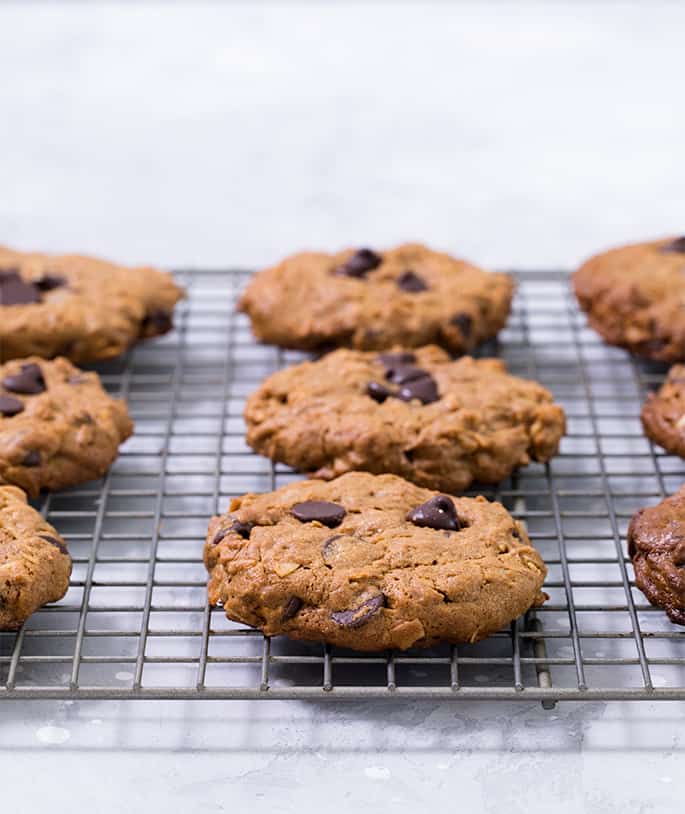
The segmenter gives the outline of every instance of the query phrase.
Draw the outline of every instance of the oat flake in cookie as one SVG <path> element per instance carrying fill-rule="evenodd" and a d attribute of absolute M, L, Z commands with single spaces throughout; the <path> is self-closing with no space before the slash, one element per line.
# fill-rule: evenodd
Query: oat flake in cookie
<path fill-rule="evenodd" d="M 315 480 L 294 483 L 268 494 L 248 494 L 232 501 L 229 513 L 211 520 L 203 556 L 210 575 L 208 590 L 210 604 L 222 604 L 228 618 L 261 629 L 267 636 L 284 634 L 292 638 L 325 642 L 366 652 L 391 648 L 427 647 L 442 642 L 475 642 L 498 630 L 546 598 L 541 589 L 547 569 L 522 528 L 501 505 L 482 498 L 456 498 L 423 489 L 395 476 L 352 472 L 330 482 Z"/>
<path fill-rule="evenodd" d="M 587 314 L 590 325 L 609 343 L 623 347 L 636 354 L 649 359 L 663 361 L 685 361 L 685 237 L 672 237 L 659 240 L 616 248 L 592 257 L 574 274 L 574 286 L 580 306 Z"/>
<path fill-rule="evenodd" d="M 103 389 L 97 373 L 81 371 L 65 359 L 44 360 L 36 357 L 0 363 L 0 482 L 17 485 L 34 497 L 41 490 L 55 490 L 101 477 L 117 456 L 119 445 L 131 435 L 133 426 L 124 402 L 113 398 Z"/>
<path fill-rule="evenodd" d="M 71 562 L 66 545 L 54 528 L 45 521 L 39 513 L 27 504 L 26 495 L 18 488 L 11 486 L 0 486 L 0 630 L 12 630 L 18 628 L 33 612 L 46 603 L 60 600 L 68 589 L 71 570 Z"/>
<path fill-rule="evenodd" d="M 678 492 L 655 506 L 639 510 L 632 518 L 627 533 L 628 551 L 633 563 L 636 585 L 644 593 L 651 604 L 664 609 L 672 622 L 685 626 L 685 485 Z"/>
<path fill-rule="evenodd" d="M 249 315 L 255 335 L 262 341 L 288 347 L 313 350 L 338 346 L 366 349 L 385 349 L 397 345 L 412 347 L 435 343 L 457 354 L 470 350 L 498 333 L 504 326 L 508 317 L 513 290 L 511 278 L 504 274 L 487 272 L 466 262 L 417 244 L 407 244 L 388 250 L 350 249 L 334 254 L 308 252 L 294 255 L 256 275 L 246 289 L 237 307 Z"/>
<path fill-rule="evenodd" d="M 266 379 L 248 401 L 245 410 L 248 444 L 263 455 L 326 479 L 354 470 L 397 474 L 423 486 L 455 493 L 465 489 L 473 482 L 498 482 L 532 460 L 545 461 L 555 454 L 566 425 L 563 410 L 553 402 L 552 395 L 538 383 L 509 375 L 502 362 L 496 359 L 475 360 L 467 356 L 453 362 L 439 347 L 430 346 L 413 351 L 367 352 L 340 349 L 314 362 L 307 362 L 279 371 Z"/>
<path fill-rule="evenodd" d="M 685 459 L 685 365 L 673 365 L 669 372 L 666 380 L 658 392 L 649 395 L 642 409 L 641 416 L 643 426 L 646 436 L 669 452 Z"/>
<path fill-rule="evenodd" d="M 114 357 L 125 351 L 137 340 L 165 333 L 172 328 L 174 305 L 184 295 L 169 274 L 150 268 L 129 268 L 93 258 L 74 255 L 56 256 L 34 253 L 23 253 L 0 247 L 0 361 L 33 355 L 49 358 L 62 355 L 78 363 Z"/>

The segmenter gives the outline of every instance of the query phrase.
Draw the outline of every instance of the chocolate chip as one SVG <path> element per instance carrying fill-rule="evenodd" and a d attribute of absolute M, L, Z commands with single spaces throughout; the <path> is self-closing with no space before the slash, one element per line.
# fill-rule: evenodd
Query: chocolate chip
<path fill-rule="evenodd" d="M 24 405 L 21 401 L 10 396 L 0 395 L 0 416 L 5 417 L 12 417 L 20 413 L 25 409 Z"/>
<path fill-rule="evenodd" d="M 380 353 L 377 358 L 385 367 L 390 368 L 399 365 L 406 365 L 415 363 L 417 359 L 415 354 L 411 352 Z"/>
<path fill-rule="evenodd" d="M 12 270 L 0 271 L 0 306 L 9 306 L 31 304 L 39 303 L 41 300 L 40 291 L 34 283 L 28 282 L 22 279 L 17 269 L 10 269 Z"/>
<path fill-rule="evenodd" d="M 411 381 L 402 387 L 397 394 L 398 398 L 404 401 L 410 401 L 416 398 L 424 404 L 432 403 L 439 399 L 439 395 L 436 382 L 431 376 L 428 375 L 421 378 Z"/>
<path fill-rule="evenodd" d="M 447 495 L 438 495 L 408 512 L 405 519 L 419 527 L 426 527 L 434 529 L 458 531 L 461 526 L 453 501 Z"/>
<path fill-rule="evenodd" d="M 389 367 L 386 372 L 386 378 L 395 384 L 399 385 L 426 377 L 430 378 L 430 374 L 426 371 L 418 367 L 406 365 L 396 365 L 398 366 Z"/>
<path fill-rule="evenodd" d="M 680 253 L 685 253 L 685 236 L 682 236 L 665 245 L 661 247 L 661 251 L 665 252 Z"/>
<path fill-rule="evenodd" d="M 27 453 L 22 461 L 22 465 L 28 467 L 35 467 L 41 465 L 41 457 L 40 452 L 33 450 Z"/>
<path fill-rule="evenodd" d="M 334 273 L 340 275 L 361 278 L 365 277 L 368 272 L 376 268 L 382 263 L 382 257 L 371 250 L 366 248 L 360 249 L 343 264 L 337 267 Z"/>
<path fill-rule="evenodd" d="M 298 597 L 293 595 L 287 602 L 280 621 L 287 621 L 293 618 L 303 606 L 303 601 Z"/>
<path fill-rule="evenodd" d="M 451 318 L 450 323 L 459 328 L 464 338 L 467 339 L 471 336 L 473 324 L 473 319 L 471 315 L 467 313 L 458 313 Z"/>
<path fill-rule="evenodd" d="M 291 511 L 292 515 L 301 522 L 312 522 L 317 521 L 331 528 L 338 526 L 342 521 L 347 513 L 343 506 L 331 502 L 314 500 L 302 502 L 294 505 Z"/>
<path fill-rule="evenodd" d="M 416 293 L 427 290 L 428 286 L 422 278 L 412 270 L 407 270 L 398 277 L 396 281 L 397 286 L 402 290 L 409 293 Z"/>
<path fill-rule="evenodd" d="M 161 309 L 154 309 L 147 313 L 143 321 L 142 329 L 145 334 L 151 329 L 154 333 L 160 334 L 165 333 L 171 330 L 173 326 L 173 321 L 172 314 L 165 310 Z"/>
<path fill-rule="evenodd" d="M 366 600 L 355 608 L 331 613 L 331 620 L 342 627 L 351 628 L 357 628 L 369 622 L 385 605 L 385 596 L 380 593 Z"/>
<path fill-rule="evenodd" d="M 46 387 L 43 375 L 41 369 L 37 364 L 32 363 L 30 364 L 22 365 L 20 373 L 4 377 L 1 384 L 9 391 L 22 394 L 33 395 L 41 393 L 45 391 Z"/>
<path fill-rule="evenodd" d="M 366 393 L 378 403 L 383 403 L 388 397 L 394 394 L 386 387 L 382 384 L 374 381 L 367 383 Z"/>
<path fill-rule="evenodd" d="M 47 535 L 40 535 L 41 538 L 59 549 L 63 554 L 68 555 L 68 550 L 65 544 L 61 541 L 54 537 Z"/>
<path fill-rule="evenodd" d="M 43 292 L 47 292 L 66 285 L 67 281 L 64 277 L 54 274 L 47 273 L 33 282 L 39 290 Z"/>
<path fill-rule="evenodd" d="M 251 531 L 254 527 L 255 523 L 247 522 L 235 521 L 232 525 L 229 530 L 237 534 L 245 539 L 249 539 Z"/>

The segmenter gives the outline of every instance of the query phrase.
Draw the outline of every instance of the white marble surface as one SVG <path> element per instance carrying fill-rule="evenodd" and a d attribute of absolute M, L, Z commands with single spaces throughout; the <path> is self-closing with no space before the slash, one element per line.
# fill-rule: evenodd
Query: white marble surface
<path fill-rule="evenodd" d="M 449 3 L 111 4 L 40 4 L 0 4 L 0 240 L 23 247 L 91 251 L 126 260 L 178 265 L 262 264 L 296 247 L 390 242 L 412 236 L 499 266 L 570 266 L 597 247 L 624 239 L 683 230 L 685 106 L 681 103 L 685 5 L 673 3 Z M 685 787 L 685 704 L 566 704 L 549 713 L 534 705 L 405 703 L 11 703 L 0 709 L 0 770 L 4 808 L 30 812 L 247 811 L 257 812 L 420 811 L 431 805 L 466 811 L 681 813 Z"/>

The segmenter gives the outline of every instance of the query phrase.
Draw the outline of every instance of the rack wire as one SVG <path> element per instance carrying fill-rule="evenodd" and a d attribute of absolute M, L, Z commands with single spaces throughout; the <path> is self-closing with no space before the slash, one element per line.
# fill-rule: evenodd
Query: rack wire
<path fill-rule="evenodd" d="M 127 399 L 137 430 L 104 480 L 42 498 L 37 505 L 68 541 L 75 565 L 69 591 L 62 601 L 37 612 L 18 633 L 0 633 L 0 698 L 195 699 L 274 699 L 411 698 L 539 700 L 548 708 L 559 700 L 608 699 L 685 699 L 685 630 L 673 624 L 634 587 L 632 567 L 625 554 L 625 531 L 632 512 L 675 491 L 685 479 L 685 463 L 652 446 L 640 431 L 639 412 L 646 391 L 663 381 L 664 367 L 637 363 L 625 353 L 602 343 L 577 310 L 565 273 L 516 273 L 519 288 L 507 328 L 480 355 L 500 355 L 514 373 L 535 378 L 549 388 L 568 413 L 568 430 L 559 455 L 546 465 L 533 464 L 495 487 L 476 490 L 501 502 L 524 523 L 549 567 L 547 603 L 478 645 L 364 655 L 319 644 L 264 638 L 259 632 L 226 620 L 222 610 L 207 607 L 201 548 L 209 515 L 225 509 L 232 495 L 271 490 L 300 476 L 251 452 L 244 442 L 243 401 L 265 375 L 304 356 L 254 343 L 246 319 L 234 313 L 235 298 L 250 273 L 237 271 L 178 273 L 190 296 L 179 308 L 176 332 L 135 348 L 126 357 L 97 367 L 108 390 Z"/>

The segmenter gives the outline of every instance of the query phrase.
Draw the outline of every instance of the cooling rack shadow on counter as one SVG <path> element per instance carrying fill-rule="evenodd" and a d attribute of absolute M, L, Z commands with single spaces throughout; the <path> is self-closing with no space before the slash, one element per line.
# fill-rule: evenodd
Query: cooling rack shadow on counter
<path fill-rule="evenodd" d="M 243 441 L 242 402 L 265 375 L 303 356 L 254 343 L 246 320 L 233 312 L 234 299 L 249 275 L 245 271 L 178 273 L 190 296 L 179 308 L 176 333 L 133 349 L 127 357 L 98 367 L 109 391 L 127 398 L 137 429 L 105 480 L 43 498 L 39 507 L 69 542 L 75 565 L 69 592 L 61 602 L 37 612 L 19 633 L 0 633 L 0 698 L 282 698 L 319 699 L 406 697 L 414 698 L 538 700 L 551 707 L 557 700 L 638 699 L 685 699 L 685 630 L 673 625 L 634 588 L 632 568 L 625 555 L 625 531 L 632 512 L 676 490 L 685 479 L 685 463 L 653 447 L 640 432 L 639 412 L 646 390 L 659 384 L 664 369 L 637 364 L 623 352 L 605 345 L 584 325 L 562 273 L 520 273 L 513 314 L 499 341 L 484 350 L 503 357 L 513 373 L 539 379 L 568 411 L 568 432 L 559 455 L 546 465 L 533 464 L 497 486 L 478 490 L 502 503 L 523 521 L 548 565 L 548 603 L 486 641 L 473 645 L 370 655 L 278 638 L 268 641 L 258 632 L 227 621 L 220 609 L 207 608 L 201 548 L 209 515 L 226 508 L 231 495 L 273 489 L 299 476 L 252 453 Z"/>

